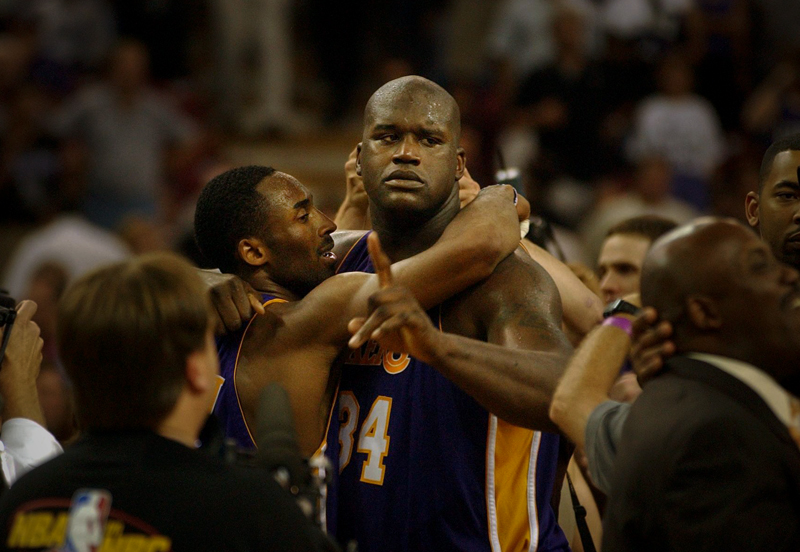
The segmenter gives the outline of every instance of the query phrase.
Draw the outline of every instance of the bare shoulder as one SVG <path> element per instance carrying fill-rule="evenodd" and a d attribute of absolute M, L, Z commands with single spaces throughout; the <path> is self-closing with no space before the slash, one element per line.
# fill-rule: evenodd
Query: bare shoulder
<path fill-rule="evenodd" d="M 513 322 L 518 325 L 534 327 L 553 326 L 559 328 L 562 316 L 561 301 L 555 283 L 545 269 L 519 247 L 516 252 L 499 263 L 492 275 L 481 283 L 456 296 L 446 307 L 446 317 L 449 327 L 459 326 L 461 330 L 455 332 L 485 340 L 485 333 L 489 325 L 504 325 Z"/>
<path fill-rule="evenodd" d="M 557 288 L 552 278 L 542 265 L 532 258 L 521 248 L 517 248 L 514 254 L 510 255 L 500 262 L 491 276 L 482 284 L 484 293 L 496 293 L 506 297 L 510 294 L 536 294 L 540 296 L 555 295 L 557 298 Z"/>
<path fill-rule="evenodd" d="M 472 308 L 476 308 L 486 316 L 497 316 L 519 311 L 520 309 L 534 311 L 540 314 L 547 314 L 560 324 L 561 320 L 561 303 L 556 285 L 546 270 L 521 249 L 499 263 L 492 275 L 478 286 L 479 294 L 472 294 L 471 300 Z"/>
<path fill-rule="evenodd" d="M 283 318 L 285 313 L 293 311 L 295 307 L 295 302 L 275 302 L 265 306 L 265 313 L 262 315 L 256 314 L 246 326 L 245 338 L 243 342 L 243 353 L 246 349 L 259 350 L 265 350 L 270 347 L 279 328 L 283 327 Z"/>
<path fill-rule="evenodd" d="M 322 343 L 320 328 L 324 328 L 325 312 L 314 312 L 302 301 L 269 304 L 265 309 L 265 314 L 255 316 L 248 325 L 241 347 L 240 355 L 247 360 L 247 364 L 261 371 L 265 365 L 273 364 L 277 359 L 303 351 L 308 352 L 319 350 Z"/>

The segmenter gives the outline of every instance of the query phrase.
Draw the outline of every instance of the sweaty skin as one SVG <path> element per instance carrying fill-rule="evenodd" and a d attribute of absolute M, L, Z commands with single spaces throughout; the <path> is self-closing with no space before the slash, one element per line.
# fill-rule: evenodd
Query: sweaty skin
<path fill-rule="evenodd" d="M 457 145 L 460 128 L 458 109 L 451 97 L 431 82 L 416 78 L 411 88 L 402 79 L 376 93 L 367 106 L 363 139 L 358 147 L 356 171 L 363 179 L 369 199 L 373 226 L 390 258 L 397 263 L 418 255 L 434 255 L 434 244 L 446 240 L 449 245 L 444 259 L 464 255 L 466 249 L 481 260 L 434 271 L 434 276 L 418 276 L 399 281 L 408 285 L 424 307 L 441 304 L 444 330 L 503 346 L 503 355 L 474 354 L 448 377 L 493 413 L 511 423 L 537 429 L 555 430 L 547 415 L 551 396 L 571 349 L 561 330 L 561 307 L 557 290 L 547 273 L 520 249 L 497 265 L 502 256 L 493 255 L 490 263 L 486 263 L 486 247 L 477 241 L 497 224 L 496 218 L 488 220 L 483 230 L 470 225 L 456 232 L 451 224 L 459 213 L 458 179 L 465 173 L 465 154 Z M 276 317 L 257 317 L 252 332 L 261 336 L 251 343 L 270 342 L 276 349 L 244 348 L 242 375 L 236 374 L 243 390 L 243 408 L 246 419 L 253 419 L 256 396 L 246 397 L 276 378 L 297 389 L 292 402 L 297 423 L 304 450 L 313 451 L 319 443 L 319 429 L 324 427 L 324 416 L 307 408 L 308 404 L 328 405 L 332 388 L 327 377 L 329 366 L 347 340 L 346 323 L 353 316 L 364 315 L 368 296 L 378 288 L 376 279 L 362 294 L 361 310 L 348 310 L 344 300 L 356 293 L 342 291 L 343 284 L 320 286 L 304 298 L 302 313 L 295 304 L 269 305 Z M 364 232 L 337 234 L 334 251 L 340 260 Z M 360 289 L 365 275 L 346 274 L 340 282 L 359 281 L 352 287 Z M 489 278 L 446 303 L 444 299 L 491 274 Z M 430 99 L 441 100 L 446 107 L 432 113 L 427 107 Z M 469 230 L 477 230 L 473 237 L 458 242 L 446 238 L 448 232 L 463 239 Z M 432 293 L 432 283 L 447 283 L 449 290 Z M 328 313 L 342 314 L 343 324 L 331 324 Z M 249 312 L 246 303 L 244 309 L 232 309 L 236 313 Z M 297 366 L 306 366 L 307 374 L 297 370 Z M 492 361 L 487 371 L 486 356 Z M 516 220 L 511 228 L 518 233 Z"/>
<path fill-rule="evenodd" d="M 457 146 L 460 133 L 459 112 L 454 100 L 437 85 L 418 77 L 409 77 L 390 82 L 371 98 L 366 108 L 364 133 L 358 151 L 357 170 L 362 176 L 369 199 L 373 226 L 388 256 L 395 261 L 406 258 L 430 247 L 459 209 L 457 180 L 463 174 L 465 159 L 464 151 Z M 572 348 L 561 330 L 561 306 L 557 289 L 546 271 L 520 249 L 500 263 L 489 278 L 457 295 L 442 305 L 442 323 L 444 331 L 506 347 L 508 352 L 491 363 L 492 370 L 475 366 L 446 375 L 491 412 L 511 423 L 529 428 L 556 430 L 547 413 L 551 396 Z M 433 114 L 426 106 L 439 102 L 445 104 Z M 395 178 L 399 173 L 406 181 L 398 182 Z"/>
<path fill-rule="evenodd" d="M 255 428 L 255 415 L 261 389 L 271 382 L 279 382 L 288 390 L 302 453 L 309 456 L 318 448 L 323 436 L 337 379 L 331 368 L 349 338 L 347 323 L 352 317 L 366 313 L 368 298 L 378 287 L 377 277 L 369 274 L 351 273 L 329 277 L 302 299 L 267 278 L 253 277 L 253 287 L 283 298 L 289 302 L 268 304 L 263 315 L 252 318 L 241 348 L 235 383 L 243 414 L 249 426 Z M 431 249 L 393 267 L 394 275 L 413 289 L 422 303 L 431 306 L 439 303 L 454 293 L 486 277 L 500 260 L 513 250 L 518 240 L 517 217 L 510 188 L 495 187 L 482 193 L 471 208 L 465 209 Z M 312 224 L 312 235 L 323 242 L 334 226 L 311 204 L 309 210 L 311 218 L 302 225 Z M 307 197 L 307 192 L 298 183 L 288 203 L 293 205 Z M 288 209 L 285 225 L 291 225 L 292 211 Z M 318 243 L 312 241 L 306 248 L 316 252 Z"/>

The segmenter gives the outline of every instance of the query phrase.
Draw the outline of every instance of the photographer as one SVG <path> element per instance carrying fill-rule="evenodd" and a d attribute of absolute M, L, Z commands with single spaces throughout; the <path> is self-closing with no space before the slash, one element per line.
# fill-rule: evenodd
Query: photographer
<path fill-rule="evenodd" d="M 37 392 L 36 381 L 41 365 L 43 344 L 38 325 L 31 320 L 37 309 L 36 302 L 22 301 L 17 308 L 0 306 L 0 343 L 7 343 L 4 354 L 0 353 L 0 394 L 3 400 L 2 418 L 3 424 L 0 433 L 0 459 L 5 485 L 11 485 L 17 478 L 30 469 L 62 451 L 61 447 L 53 435 L 43 427 L 45 423 Z M 13 305 L 13 300 L 5 296 L 6 302 Z"/>
<path fill-rule="evenodd" d="M 59 355 L 74 387 L 77 417 L 84 434 L 61 455 L 26 474 L 0 499 L 0 548 L 4 550 L 96 549 L 157 550 L 303 551 L 323 549 L 321 533 L 305 518 L 290 494 L 281 489 L 265 469 L 226 465 L 222 459 L 196 450 L 197 440 L 217 391 L 218 364 L 207 294 L 194 269 L 187 262 L 172 254 L 156 254 L 101 268 L 79 279 L 60 299 L 58 318 Z"/>

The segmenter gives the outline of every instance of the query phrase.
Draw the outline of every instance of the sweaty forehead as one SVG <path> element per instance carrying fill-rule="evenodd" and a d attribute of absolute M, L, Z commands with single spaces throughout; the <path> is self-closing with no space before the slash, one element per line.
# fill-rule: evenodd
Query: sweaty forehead
<path fill-rule="evenodd" d="M 460 131 L 460 115 L 455 101 L 448 93 L 443 90 L 421 85 L 412 85 L 401 87 L 385 87 L 377 91 L 368 102 L 365 112 L 365 129 L 378 125 L 405 126 L 422 125 L 436 127 L 456 133 Z"/>

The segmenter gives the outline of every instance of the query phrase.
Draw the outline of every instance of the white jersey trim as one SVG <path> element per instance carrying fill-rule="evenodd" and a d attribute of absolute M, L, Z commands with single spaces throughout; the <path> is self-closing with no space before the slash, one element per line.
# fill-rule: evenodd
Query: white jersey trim
<path fill-rule="evenodd" d="M 497 517 L 497 509 L 495 487 L 495 456 L 497 427 L 498 421 L 496 416 L 490 414 L 489 419 L 489 430 L 487 439 L 486 462 L 486 475 L 487 479 L 486 484 L 487 510 L 488 516 L 490 544 L 492 548 L 492 552 L 502 552 L 499 539 Z"/>
<path fill-rule="evenodd" d="M 538 551 L 539 537 L 538 508 L 536 493 L 536 481 L 538 462 L 538 457 L 542 435 L 540 431 L 535 431 L 532 440 L 529 464 L 528 479 L 528 508 L 530 528 L 530 541 L 529 552 L 534 552 Z"/>

